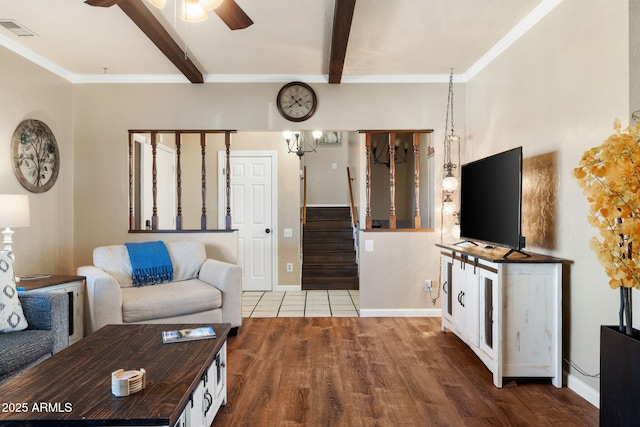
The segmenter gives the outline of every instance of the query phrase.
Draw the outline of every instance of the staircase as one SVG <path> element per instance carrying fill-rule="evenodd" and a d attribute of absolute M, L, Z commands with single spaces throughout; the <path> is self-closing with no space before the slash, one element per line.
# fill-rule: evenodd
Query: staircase
<path fill-rule="evenodd" d="M 302 274 L 302 290 L 354 290 L 359 288 L 358 270 L 351 224 L 350 209 L 346 207 L 312 207 L 307 209 L 307 218 L 306 223 L 303 227 L 303 236 L 302 249 L 303 253 Z"/>

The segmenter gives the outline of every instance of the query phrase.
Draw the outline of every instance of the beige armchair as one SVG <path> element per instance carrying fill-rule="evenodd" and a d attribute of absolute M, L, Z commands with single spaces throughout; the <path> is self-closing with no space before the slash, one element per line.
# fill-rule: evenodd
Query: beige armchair
<path fill-rule="evenodd" d="M 108 324 L 149 323 L 230 323 L 232 328 L 230 335 L 235 335 L 242 323 L 241 310 L 241 299 L 242 289 L 241 268 L 233 264 L 207 258 L 203 244 L 198 242 L 185 241 L 166 243 L 174 273 L 173 281 L 158 284 L 137 287 L 133 285 L 131 264 L 126 245 L 103 246 L 93 250 L 93 266 L 84 266 L 77 269 L 78 274 L 86 277 L 87 291 L 87 325 L 89 334 Z"/>

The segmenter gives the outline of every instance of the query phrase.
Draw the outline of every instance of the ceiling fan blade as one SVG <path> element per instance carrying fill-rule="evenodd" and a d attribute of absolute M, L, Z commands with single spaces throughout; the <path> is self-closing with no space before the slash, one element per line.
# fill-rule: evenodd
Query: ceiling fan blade
<path fill-rule="evenodd" d="M 248 27 L 253 24 L 253 22 L 250 17 L 246 14 L 234 0 L 224 0 L 222 4 L 213 10 L 227 26 L 232 30 L 243 29 Z"/>
<path fill-rule="evenodd" d="M 115 4 L 119 3 L 120 0 L 86 0 L 85 3 L 90 5 L 92 6 L 105 7 L 109 7 Z"/>

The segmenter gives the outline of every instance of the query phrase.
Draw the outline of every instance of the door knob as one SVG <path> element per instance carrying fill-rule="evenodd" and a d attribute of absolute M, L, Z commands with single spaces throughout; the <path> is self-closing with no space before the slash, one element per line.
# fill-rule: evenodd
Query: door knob
<path fill-rule="evenodd" d="M 271 231 L 268 227 L 265 231 L 268 235 Z"/>

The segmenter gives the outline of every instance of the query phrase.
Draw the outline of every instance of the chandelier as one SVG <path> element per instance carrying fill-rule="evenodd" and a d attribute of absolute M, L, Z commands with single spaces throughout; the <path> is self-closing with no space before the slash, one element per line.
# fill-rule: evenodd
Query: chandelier
<path fill-rule="evenodd" d="M 384 165 L 389 169 L 391 164 L 390 143 L 390 134 L 387 134 L 385 144 L 378 144 L 378 141 L 373 141 L 372 144 L 374 163 Z M 395 144 L 395 148 L 393 162 L 396 164 L 407 162 L 407 157 L 409 146 L 408 142 L 404 143 L 401 151 L 400 146 L 401 141 L 399 137 L 396 137 Z"/>
<path fill-rule="evenodd" d="M 206 20 L 208 16 L 206 11 L 212 11 L 222 4 L 223 0 L 181 0 L 180 15 L 181 13 L 180 19 L 186 22 L 198 22 Z M 150 4 L 159 9 L 163 9 L 167 5 L 167 0 L 148 0 Z"/>
<path fill-rule="evenodd" d="M 312 152 L 316 152 L 317 146 L 319 140 L 322 136 L 322 131 L 313 131 L 312 133 L 314 141 L 312 145 L 306 143 L 306 140 L 304 132 L 298 131 L 293 132 L 289 131 L 284 131 L 283 136 L 287 144 L 288 153 L 294 153 L 301 158 L 305 153 Z"/>
<path fill-rule="evenodd" d="M 458 187 L 458 181 L 455 175 L 455 171 L 458 165 L 452 161 L 451 150 L 451 145 L 457 145 L 458 156 L 460 156 L 460 137 L 454 133 L 453 104 L 453 69 L 451 69 L 448 92 L 448 98 L 445 125 L 444 152 L 443 179 L 442 183 L 443 201 L 442 212 L 446 215 L 454 215 L 456 212 L 456 205 L 452 198 L 453 194 Z M 449 132 L 449 117 L 451 117 L 451 127 Z"/>

